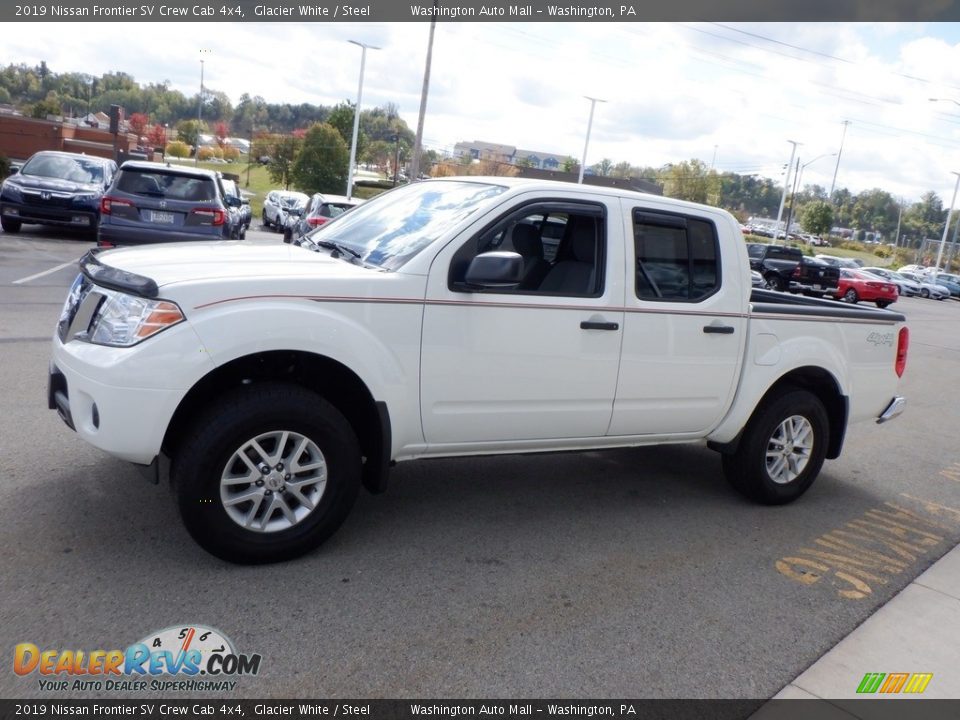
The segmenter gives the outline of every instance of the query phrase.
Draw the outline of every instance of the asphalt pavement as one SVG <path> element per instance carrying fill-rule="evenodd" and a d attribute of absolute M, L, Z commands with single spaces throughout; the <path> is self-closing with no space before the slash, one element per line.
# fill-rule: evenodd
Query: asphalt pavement
<path fill-rule="evenodd" d="M 242 650 L 264 656 L 260 674 L 241 678 L 233 697 L 443 697 L 690 698 L 855 697 L 866 673 L 933 673 L 922 696 L 960 698 L 958 552 L 960 537 L 960 455 L 955 446 L 960 338 L 955 332 L 960 303 L 903 299 L 894 307 L 908 317 L 913 338 L 903 388 L 908 410 L 893 423 L 851 427 L 842 458 L 829 462 L 808 495 L 788 507 L 764 508 L 745 502 L 725 486 L 717 456 L 701 445 L 528 456 L 420 461 L 398 464 L 386 495 L 362 497 L 341 531 L 318 551 L 291 563 L 255 568 L 230 566 L 204 554 L 183 531 L 167 489 L 146 484 L 132 468 L 84 444 L 45 405 L 48 344 L 78 257 L 92 244 L 30 227 L 14 236 L 0 233 L 0 546 L 5 579 L 0 586 L 0 648 L 9 653 L 21 641 L 51 648 L 121 648 L 155 631 L 191 622 L 219 629 Z M 96 697 L 96 693 L 42 691 L 36 678 L 0 671 L 0 698 Z M 256 242 L 279 242 L 279 235 L 252 232 Z"/>

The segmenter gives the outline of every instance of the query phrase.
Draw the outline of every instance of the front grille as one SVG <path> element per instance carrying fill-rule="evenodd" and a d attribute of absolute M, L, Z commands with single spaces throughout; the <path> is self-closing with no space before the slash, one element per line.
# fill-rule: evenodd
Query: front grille
<path fill-rule="evenodd" d="M 29 206 L 59 208 L 69 208 L 72 204 L 72 196 L 55 193 L 43 193 L 23 190 L 22 195 L 24 204 Z"/>

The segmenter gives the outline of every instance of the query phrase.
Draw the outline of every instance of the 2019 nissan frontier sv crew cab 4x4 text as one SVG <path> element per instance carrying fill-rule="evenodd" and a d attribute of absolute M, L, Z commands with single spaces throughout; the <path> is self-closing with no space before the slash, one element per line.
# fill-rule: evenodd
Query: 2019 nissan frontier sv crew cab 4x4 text
<path fill-rule="evenodd" d="M 292 557 L 318 545 L 341 525 L 362 485 L 374 492 L 384 491 L 391 463 L 418 458 L 594 449 L 707 440 L 722 456 L 723 471 L 736 490 L 763 504 L 787 503 L 807 491 L 825 459 L 839 456 L 848 421 L 889 420 L 904 408 L 896 389 L 906 361 L 908 334 L 902 315 L 752 289 L 746 250 L 735 218 L 715 208 L 614 189 L 496 177 L 428 180 L 389 191 L 323 227 L 295 246 L 232 242 L 173 244 L 93 252 L 83 259 L 53 340 L 48 402 L 83 439 L 117 457 L 142 465 L 155 480 L 168 470 L 186 528 L 206 550 L 234 562 L 266 562 Z"/>

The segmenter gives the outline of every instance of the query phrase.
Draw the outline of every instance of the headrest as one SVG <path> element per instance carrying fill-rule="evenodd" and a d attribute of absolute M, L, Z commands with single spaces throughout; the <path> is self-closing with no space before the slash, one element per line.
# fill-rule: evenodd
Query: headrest
<path fill-rule="evenodd" d="M 513 229 L 511 238 L 514 250 L 524 257 L 532 257 L 543 258 L 543 246 L 540 237 L 539 230 L 534 226 L 526 223 L 516 225 Z"/>

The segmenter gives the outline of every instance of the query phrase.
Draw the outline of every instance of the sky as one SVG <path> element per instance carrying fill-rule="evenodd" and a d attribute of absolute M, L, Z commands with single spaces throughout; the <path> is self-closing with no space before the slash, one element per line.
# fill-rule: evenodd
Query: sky
<path fill-rule="evenodd" d="M 436 30 L 424 136 L 424 148 L 451 152 L 456 142 L 478 140 L 582 158 L 591 103 L 584 96 L 605 100 L 596 104 L 586 165 L 604 160 L 656 167 L 697 157 L 720 172 L 754 173 L 781 182 L 794 140 L 803 169 L 801 185 L 815 183 L 829 189 L 836 169 L 836 185 L 858 193 L 877 186 L 910 203 L 932 189 L 948 204 L 960 169 L 960 23 L 520 23 L 440 22 Z M 330 105 L 357 98 L 361 51 L 350 39 L 382 48 L 366 53 L 362 108 L 394 103 L 412 130 L 416 128 L 429 32 L 429 23 L 63 23 L 17 24 L 18 32 L 6 34 L 0 52 L 0 64 L 45 62 L 54 72 L 126 72 L 141 83 L 164 82 L 192 97 L 199 92 L 201 56 L 204 60 L 204 86 L 227 94 L 235 105 L 244 92 L 270 101 Z"/>

